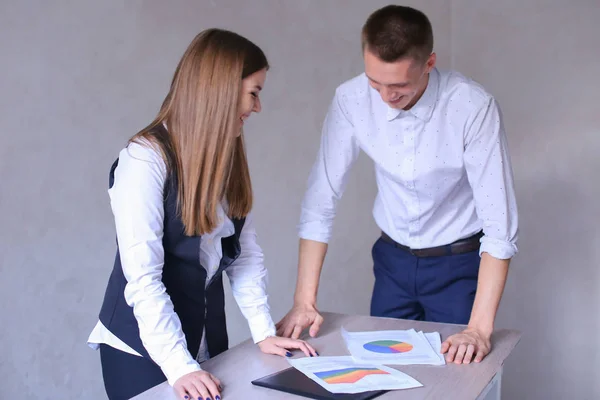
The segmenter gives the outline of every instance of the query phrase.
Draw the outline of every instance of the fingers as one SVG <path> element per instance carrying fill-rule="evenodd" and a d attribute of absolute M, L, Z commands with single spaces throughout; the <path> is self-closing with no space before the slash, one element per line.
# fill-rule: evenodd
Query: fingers
<path fill-rule="evenodd" d="M 465 354 L 467 349 L 467 345 L 465 344 L 460 344 L 458 347 L 454 361 L 455 364 L 460 364 L 463 362 Z"/>
<path fill-rule="evenodd" d="M 317 356 L 319 355 L 315 349 L 311 345 L 304 341 L 299 340 L 292 342 L 289 344 L 289 348 L 293 348 L 300 349 L 305 355 L 310 357 Z"/>
<path fill-rule="evenodd" d="M 209 375 L 213 382 L 215 382 L 216 385 L 219 391 L 223 391 L 221 381 L 213 375 L 211 374 L 209 374 Z"/>
<path fill-rule="evenodd" d="M 188 393 L 182 385 L 175 385 L 174 388 L 179 398 L 184 399 L 189 399 L 190 397 Z"/>
<path fill-rule="evenodd" d="M 274 345 L 272 349 L 272 354 L 274 354 L 279 355 L 283 357 L 292 357 L 293 355 L 288 349 Z"/>
<path fill-rule="evenodd" d="M 319 331 L 324 319 L 323 318 L 320 314 L 317 314 L 314 321 L 311 326 L 309 332 L 310 336 L 314 338 L 317 334 Z"/>
<path fill-rule="evenodd" d="M 464 358 L 463 363 L 468 364 L 472 361 L 475 350 L 475 346 L 473 344 L 469 344 L 467 347 L 466 353 Z"/>
<path fill-rule="evenodd" d="M 176 382 L 175 382 L 174 387 L 180 398 L 186 400 L 220 400 L 221 382 L 210 373 L 203 371 L 197 371 L 186 375 L 185 375 Z"/>
<path fill-rule="evenodd" d="M 309 344 L 304 341 L 288 338 L 277 338 L 278 340 L 270 345 L 267 350 L 269 353 L 274 354 L 280 355 L 286 357 L 292 357 L 291 349 L 297 349 L 303 352 L 306 356 L 311 357 L 318 356 L 317 351 Z"/>
<path fill-rule="evenodd" d="M 282 325 L 277 326 L 279 327 L 276 326 L 276 335 L 282 337 L 284 337 L 284 329 Z"/>
<path fill-rule="evenodd" d="M 286 347 L 286 346 L 281 345 L 281 343 L 276 342 L 274 343 L 270 343 L 266 348 L 266 352 L 270 354 L 278 355 L 284 357 L 292 357 L 293 355 Z M 279 338 L 281 340 L 285 340 L 287 339 L 283 339 Z"/>
<path fill-rule="evenodd" d="M 491 346 L 491 342 L 476 331 L 470 331 L 466 330 L 461 333 L 451 336 L 442 343 L 441 349 L 441 353 L 446 355 L 446 361 L 458 364 L 469 364 L 473 361 L 478 363 L 482 361 L 485 356 L 490 352 Z"/>
<path fill-rule="evenodd" d="M 191 381 L 187 381 L 184 385 L 184 390 L 188 394 L 184 396 L 184 399 L 188 399 L 187 395 L 188 397 L 189 395 L 189 399 L 197 399 L 201 397 L 204 398 L 204 394 L 206 394 L 206 389 L 205 391 L 204 385 L 200 384 L 200 385 L 196 384 L 196 382 L 189 380 Z"/>
<path fill-rule="evenodd" d="M 451 346 L 451 342 L 448 340 L 447 340 L 443 342 L 441 346 L 441 354 L 445 354 L 449 349 Z"/>
<path fill-rule="evenodd" d="M 207 400 L 211 397 L 210 396 L 209 392 L 206 387 L 202 382 L 198 381 L 195 382 L 197 388 L 198 388 L 199 393 L 198 397 L 192 397 L 193 400 Z"/>
<path fill-rule="evenodd" d="M 283 332 L 283 328 L 286 326 L 287 322 L 287 315 L 286 315 L 278 322 L 275 325 L 277 332 L 278 335 L 280 335 L 280 332 Z"/>
<path fill-rule="evenodd" d="M 302 327 L 299 325 L 295 325 L 292 333 L 291 336 L 292 339 L 299 339 L 300 336 L 302 332 Z"/>
<path fill-rule="evenodd" d="M 308 357 L 312 357 L 316 355 L 315 353 L 311 352 L 311 350 L 306 342 L 302 341 L 295 341 L 290 347 L 299 349 L 300 350 Z"/>
<path fill-rule="evenodd" d="M 477 353 L 474 361 L 477 363 L 481 362 L 485 356 L 489 353 L 489 348 L 486 346 L 479 346 L 478 350 L 477 348 Z"/>
<path fill-rule="evenodd" d="M 213 381 L 210 374 L 204 374 L 200 379 L 201 381 L 206 387 L 210 393 L 207 393 L 204 398 L 206 400 L 216 400 L 218 396 L 219 400 L 220 400 L 220 392 L 215 381 Z"/>
<path fill-rule="evenodd" d="M 289 322 L 283 326 L 283 332 L 281 336 L 284 337 L 289 338 L 292 334 L 293 331 L 295 327 L 295 324 Z"/>
<path fill-rule="evenodd" d="M 458 348 L 459 347 L 455 345 L 451 345 L 447 352 L 446 361 L 451 363 L 452 362 L 454 361 Z"/>
<path fill-rule="evenodd" d="M 485 356 L 489 353 L 489 347 L 483 344 L 475 344 L 463 342 L 461 345 L 455 344 L 450 346 L 447 352 L 446 361 L 449 362 L 453 362 L 457 364 L 469 364 L 473 361 L 477 363 L 481 362 Z M 473 360 L 473 355 L 475 355 L 475 359 Z"/>
<path fill-rule="evenodd" d="M 277 336 L 284 337 L 290 337 L 295 324 L 290 321 L 289 312 L 288 315 L 284 316 L 275 326 L 276 328 L 276 332 Z"/>
<path fill-rule="evenodd" d="M 318 352 L 315 350 L 313 346 L 312 346 L 308 343 L 304 342 L 309 352 L 309 354 L 311 357 L 314 356 L 319 356 Z"/>

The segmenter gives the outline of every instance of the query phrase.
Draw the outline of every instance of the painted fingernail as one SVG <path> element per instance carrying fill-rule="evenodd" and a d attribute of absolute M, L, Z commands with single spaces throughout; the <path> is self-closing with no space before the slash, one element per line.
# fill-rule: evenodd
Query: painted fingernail
<path fill-rule="evenodd" d="M 319 356 L 319 353 L 315 351 L 316 355 Z"/>
<path fill-rule="evenodd" d="M 286 354 L 287 357 L 291 357 L 294 355 L 292 353 L 288 351 Z"/>
<path fill-rule="evenodd" d="M 215 400 L 220 400 L 221 399 L 219 395 L 218 394 L 215 398 Z"/>
<path fill-rule="evenodd" d="M 186 394 L 184 397 L 184 399 L 188 399 L 189 398 Z"/>

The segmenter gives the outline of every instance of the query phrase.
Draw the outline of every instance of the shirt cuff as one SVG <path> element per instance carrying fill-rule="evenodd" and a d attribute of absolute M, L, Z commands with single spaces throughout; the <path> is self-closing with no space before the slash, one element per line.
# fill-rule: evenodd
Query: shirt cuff
<path fill-rule="evenodd" d="M 310 240 L 322 243 L 328 244 L 331 238 L 331 230 L 324 229 L 320 226 L 306 226 L 309 224 L 303 224 L 298 227 L 298 235 L 300 239 Z"/>
<path fill-rule="evenodd" d="M 516 254 L 518 250 L 515 244 L 507 241 L 491 238 L 485 235 L 481 240 L 481 244 L 479 254 L 482 255 L 482 253 L 486 252 L 495 258 L 503 260 L 510 259 Z"/>
<path fill-rule="evenodd" d="M 179 349 L 172 352 L 167 359 L 160 364 L 160 368 L 167 378 L 169 384 L 173 386 L 176 381 L 183 376 L 189 373 L 202 370 L 200 366 L 187 349 Z"/>
<path fill-rule="evenodd" d="M 251 317 L 253 318 L 248 319 L 248 322 L 254 344 L 258 343 L 262 341 L 268 337 L 276 335 L 276 330 L 275 325 L 269 313 L 262 313 Z"/>
<path fill-rule="evenodd" d="M 300 220 L 297 226 L 298 234 L 301 239 L 310 240 L 328 244 L 332 236 L 333 220 L 333 215 L 330 217 L 326 217 L 318 213 L 313 212 L 303 208 L 301 213 Z"/>

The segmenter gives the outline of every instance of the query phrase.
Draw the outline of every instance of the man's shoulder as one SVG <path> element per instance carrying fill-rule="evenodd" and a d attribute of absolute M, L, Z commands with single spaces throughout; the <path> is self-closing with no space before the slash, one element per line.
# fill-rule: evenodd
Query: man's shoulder
<path fill-rule="evenodd" d="M 341 84 L 336 88 L 335 95 L 339 98 L 343 100 L 344 99 L 360 97 L 367 95 L 367 93 L 369 86 L 368 80 L 364 72 L 356 76 L 347 80 Z"/>
<path fill-rule="evenodd" d="M 439 70 L 440 88 L 440 95 L 441 97 L 451 101 L 459 101 L 463 103 L 470 103 L 475 107 L 480 107 L 488 104 L 493 97 L 481 84 L 473 79 L 468 77 L 457 71 L 451 70 Z"/>

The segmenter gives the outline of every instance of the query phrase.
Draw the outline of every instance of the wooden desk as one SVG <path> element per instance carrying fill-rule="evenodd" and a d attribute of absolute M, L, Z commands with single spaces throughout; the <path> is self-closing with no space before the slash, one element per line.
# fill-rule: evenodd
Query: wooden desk
<path fill-rule="evenodd" d="M 501 374 L 504 361 L 519 341 L 521 334 L 513 330 L 497 330 L 492 337 L 493 351 L 479 364 L 434 366 L 418 365 L 393 367 L 408 374 L 423 384 L 420 388 L 388 392 L 377 399 L 443 399 L 447 400 L 492 399 L 499 399 Z M 274 399 L 302 399 L 301 397 L 254 386 L 249 382 L 253 380 L 289 367 L 289 363 L 282 357 L 264 354 L 251 341 L 247 340 L 214 358 L 202 364 L 203 368 L 221 379 L 224 389 L 222 393 L 223 400 Z M 349 355 L 339 331 L 342 324 L 348 331 L 395 330 L 414 329 L 426 332 L 439 331 L 443 340 L 449 336 L 462 330 L 464 326 L 447 324 L 324 313 L 325 321 L 317 338 L 308 340 L 317 350 L 321 356 L 332 356 Z M 165 382 L 135 397 L 136 400 L 180 400 L 170 386 Z M 296 358 L 304 355 L 295 354 Z"/>

